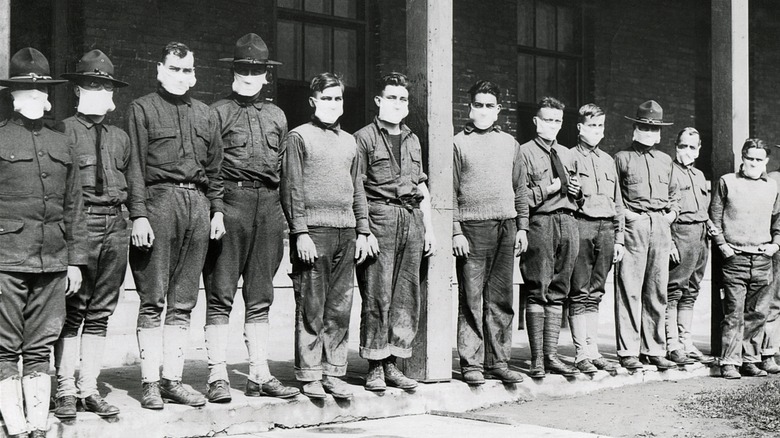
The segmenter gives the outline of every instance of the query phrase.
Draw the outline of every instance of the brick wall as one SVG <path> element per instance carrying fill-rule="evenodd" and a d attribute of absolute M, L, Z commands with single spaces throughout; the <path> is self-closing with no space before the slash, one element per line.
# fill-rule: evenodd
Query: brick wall
<path fill-rule="evenodd" d="M 750 48 L 750 135 L 761 138 L 773 144 L 780 144 L 780 117 L 778 117 L 778 102 L 780 102 L 780 89 L 777 85 L 780 62 L 780 41 L 777 37 L 777 18 L 780 14 L 780 6 L 777 2 L 761 1 L 751 2 L 750 17 L 750 36 L 749 40 Z M 775 149 L 770 159 L 769 170 L 780 168 L 780 149 Z"/>

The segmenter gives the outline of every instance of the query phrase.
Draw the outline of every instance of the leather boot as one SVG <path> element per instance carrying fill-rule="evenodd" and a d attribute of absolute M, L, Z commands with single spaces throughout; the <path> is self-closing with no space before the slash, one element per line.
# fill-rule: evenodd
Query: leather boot
<path fill-rule="evenodd" d="M 575 349 L 575 362 L 578 363 L 583 361 L 589 358 L 587 340 L 589 338 L 587 320 L 587 314 L 572 314 L 570 313 L 568 317 L 572 339 Z"/>
<path fill-rule="evenodd" d="M 159 382 L 155 381 L 156 382 L 144 382 L 142 390 L 141 403 L 142 408 L 156 410 L 163 409 L 164 405 L 160 392 Z"/>
<path fill-rule="evenodd" d="M 22 379 L 17 375 L 0 381 L 0 414 L 2 415 L 8 434 L 12 436 L 25 434 L 28 430 L 24 409 L 24 399 L 22 385 Z"/>
<path fill-rule="evenodd" d="M 780 367 L 774 360 L 773 356 L 763 356 L 763 361 L 757 364 L 758 368 L 765 371 L 769 374 L 776 374 L 780 373 Z"/>
<path fill-rule="evenodd" d="M 546 370 L 552 373 L 561 374 L 568 377 L 576 375 L 580 373 L 578 369 L 570 366 L 561 361 L 557 354 L 557 350 L 562 320 L 562 313 L 560 308 L 554 308 L 548 305 L 545 309 L 544 333 L 543 338 L 544 364 Z"/>
<path fill-rule="evenodd" d="M 206 399 L 199 393 L 195 391 L 190 391 L 185 388 L 180 381 L 175 381 L 163 378 L 160 384 L 160 394 L 163 399 L 175 403 L 197 407 L 205 405 Z"/>
<path fill-rule="evenodd" d="M 385 380 L 388 386 L 394 387 L 408 391 L 413 390 L 418 386 L 417 381 L 406 376 L 397 368 L 394 356 L 390 356 L 383 361 Z"/>
<path fill-rule="evenodd" d="M 83 403 L 84 409 L 88 412 L 92 412 L 101 417 L 109 417 L 116 416 L 121 411 L 115 406 L 110 404 L 103 399 L 103 397 L 98 394 L 94 394 L 83 398 Z"/>
<path fill-rule="evenodd" d="M 386 385 L 383 365 L 381 360 L 369 360 L 369 368 L 366 376 L 365 385 L 365 389 L 369 391 L 386 391 Z"/>
<path fill-rule="evenodd" d="M 232 400 L 226 366 L 227 346 L 229 335 L 229 325 L 225 324 L 219 325 L 206 325 L 204 331 L 208 362 L 209 374 L 207 399 L 213 403 L 226 403 Z"/>
<path fill-rule="evenodd" d="M 44 432 L 48 430 L 48 426 L 47 422 L 51 392 L 51 380 L 48 374 L 35 372 L 22 378 L 22 384 L 24 395 L 27 417 L 27 422 L 31 432 L 40 431 Z"/>
<path fill-rule="evenodd" d="M 545 319 L 545 315 L 543 311 L 531 311 L 529 303 L 529 307 L 526 312 L 526 327 L 528 331 L 529 346 L 531 351 L 531 362 L 529 374 L 531 378 L 540 379 L 545 377 L 545 369 L 543 355 L 543 340 Z"/>
<path fill-rule="evenodd" d="M 159 382 L 160 376 L 160 367 L 162 363 L 163 349 L 163 331 L 162 327 L 157 327 L 153 328 L 141 328 L 137 329 L 137 337 L 139 346 L 141 365 L 142 382 L 146 383 L 153 382 Z"/>
<path fill-rule="evenodd" d="M 107 417 L 116 415 L 120 412 L 118 408 L 106 402 L 99 393 L 97 387 L 97 379 L 100 373 L 102 366 L 102 361 L 105 343 L 105 337 L 86 334 L 81 336 L 81 365 L 79 379 L 79 387 L 85 410 L 95 413 L 102 417 Z"/>

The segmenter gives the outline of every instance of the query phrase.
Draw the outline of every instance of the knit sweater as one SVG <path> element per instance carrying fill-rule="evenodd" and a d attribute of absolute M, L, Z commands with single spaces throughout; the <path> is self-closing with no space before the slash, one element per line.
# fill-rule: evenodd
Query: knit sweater
<path fill-rule="evenodd" d="M 743 176 L 741 172 L 723 175 L 718 184 L 710 206 L 710 217 L 714 225 L 722 233 L 714 238 L 717 244 L 727 243 L 736 250 L 749 253 L 759 253 L 758 248 L 761 244 L 772 243 L 780 244 L 780 201 L 777 184 L 765 175 L 757 179 L 753 179 Z"/>

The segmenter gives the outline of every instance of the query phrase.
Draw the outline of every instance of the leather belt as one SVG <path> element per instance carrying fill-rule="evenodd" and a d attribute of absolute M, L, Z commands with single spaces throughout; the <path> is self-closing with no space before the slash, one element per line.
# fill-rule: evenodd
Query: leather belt
<path fill-rule="evenodd" d="M 121 208 L 114 206 L 95 206 L 91 205 L 89 206 L 85 206 L 84 210 L 86 214 L 103 215 L 119 215 L 121 212 Z"/>
<path fill-rule="evenodd" d="M 371 203 L 375 203 L 389 205 L 404 208 L 410 211 L 414 209 L 419 208 L 419 203 L 410 203 L 397 199 L 391 199 L 386 198 L 382 199 L 372 199 L 368 201 Z"/>
<path fill-rule="evenodd" d="M 231 183 L 236 184 L 237 187 L 244 188 L 265 188 L 267 185 L 260 181 L 255 181 L 245 180 L 239 181 L 225 180 L 226 183 Z"/>

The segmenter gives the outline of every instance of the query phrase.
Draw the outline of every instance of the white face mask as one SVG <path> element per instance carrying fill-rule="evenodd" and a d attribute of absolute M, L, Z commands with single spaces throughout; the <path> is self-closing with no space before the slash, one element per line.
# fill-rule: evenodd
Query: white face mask
<path fill-rule="evenodd" d="M 676 158 L 678 162 L 686 166 L 692 165 L 697 158 L 698 158 L 699 154 L 699 150 L 692 150 L 687 148 L 685 149 L 676 149 Z"/>
<path fill-rule="evenodd" d="M 114 111 L 116 108 L 113 101 L 113 91 L 101 90 L 88 90 L 78 86 L 79 92 L 79 100 L 77 110 L 79 112 L 86 115 L 93 115 L 102 116 L 109 112 Z"/>
<path fill-rule="evenodd" d="M 548 141 L 552 141 L 556 139 L 557 135 L 561 128 L 560 124 L 553 123 L 549 123 L 545 121 L 538 117 L 533 117 L 536 125 L 537 135 L 541 138 Z"/>
<path fill-rule="evenodd" d="M 600 116 L 588 117 L 584 123 L 578 123 L 579 137 L 583 142 L 592 147 L 594 147 L 598 145 L 604 137 L 604 128 L 605 116 L 601 114 Z"/>
<path fill-rule="evenodd" d="M 343 95 L 339 87 L 332 87 L 324 89 L 322 93 L 317 93 L 319 94 L 318 98 L 313 97 L 309 97 L 310 103 L 315 109 L 314 115 L 323 123 L 329 125 L 336 123 L 343 113 Z M 329 100 L 322 100 L 324 99 L 331 99 Z"/>
<path fill-rule="evenodd" d="M 409 114 L 408 101 L 402 104 L 400 101 L 378 97 L 379 113 L 378 118 L 383 121 L 395 125 L 402 123 L 400 122 Z"/>
<path fill-rule="evenodd" d="M 758 164 L 754 164 L 750 166 L 746 165 L 743 163 L 742 167 L 742 171 L 745 176 L 752 179 L 758 179 L 766 170 L 766 163 Z"/>
<path fill-rule="evenodd" d="M 660 143 L 661 134 L 660 130 L 652 131 L 643 131 L 635 127 L 633 135 L 633 141 L 635 141 L 646 146 L 650 147 Z"/>
<path fill-rule="evenodd" d="M 175 55 L 167 54 L 165 63 L 158 63 L 157 68 L 157 79 L 165 90 L 174 95 L 180 96 L 185 94 L 190 88 L 195 86 L 196 80 L 194 69 L 194 57 L 191 51 L 184 58 L 180 58 Z M 177 67 L 180 71 L 173 71 L 168 67 Z M 189 69 L 189 73 L 184 71 Z"/>
<path fill-rule="evenodd" d="M 14 111 L 19 113 L 30 120 L 36 120 L 42 118 L 45 111 L 50 111 L 52 107 L 48 99 L 48 94 L 42 91 L 33 89 L 21 90 L 10 91 L 13 98 Z"/>
<path fill-rule="evenodd" d="M 497 121 L 500 108 L 497 107 L 493 108 L 488 108 L 484 106 L 481 108 L 475 108 L 472 103 L 471 107 L 469 117 L 476 128 L 483 130 L 489 129 Z"/>
<path fill-rule="evenodd" d="M 257 95 L 262 89 L 264 85 L 269 83 L 267 80 L 267 73 L 259 75 L 240 75 L 234 72 L 234 80 L 232 84 L 232 90 L 239 95 L 249 97 Z"/>

